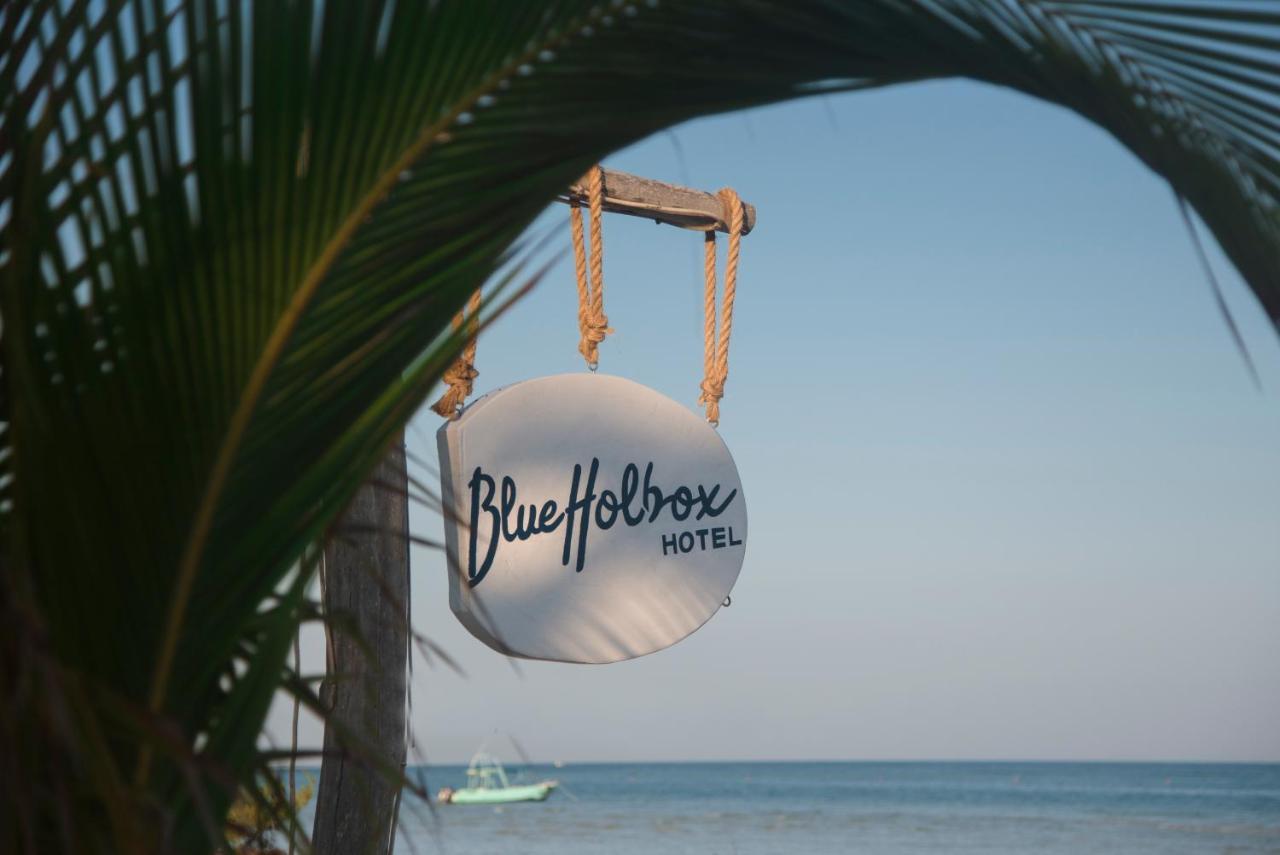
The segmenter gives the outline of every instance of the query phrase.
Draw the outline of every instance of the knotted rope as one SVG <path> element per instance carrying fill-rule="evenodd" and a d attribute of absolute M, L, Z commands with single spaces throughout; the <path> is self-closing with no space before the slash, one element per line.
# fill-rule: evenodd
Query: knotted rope
<path fill-rule="evenodd" d="M 452 320 L 453 331 L 460 331 L 466 323 L 467 342 L 458 357 L 444 373 L 443 378 L 448 387 L 432 409 L 443 417 L 451 419 L 456 418 L 460 408 L 472 391 L 474 380 L 479 376 L 474 364 L 479 323 L 478 316 L 481 300 L 481 293 L 478 289 L 470 298 L 465 309 L 458 312 Z"/>
<path fill-rule="evenodd" d="M 725 275 L 723 307 L 718 332 L 716 314 L 717 271 L 716 254 L 716 238 L 714 229 L 707 231 L 704 240 L 704 266 L 705 288 L 704 313 L 704 374 L 699 402 L 705 406 L 707 420 L 713 425 L 719 425 L 719 403 L 723 395 L 728 372 L 728 353 L 732 324 L 741 237 L 744 219 L 743 205 L 737 193 L 729 188 L 723 188 L 717 194 L 728 213 L 729 239 Z"/>
<path fill-rule="evenodd" d="M 590 265 L 588 269 L 580 204 L 576 198 L 570 199 L 570 220 L 578 295 L 578 319 L 580 334 L 579 350 L 592 371 L 598 367 L 598 345 L 613 331 L 608 325 L 608 319 L 603 310 L 603 254 L 601 221 L 603 210 L 603 172 L 597 164 L 585 175 L 590 216 Z"/>

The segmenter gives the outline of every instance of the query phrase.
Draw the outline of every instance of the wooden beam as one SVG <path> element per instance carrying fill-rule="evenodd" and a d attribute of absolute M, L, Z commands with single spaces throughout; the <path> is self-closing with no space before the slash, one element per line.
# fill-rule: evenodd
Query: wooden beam
<path fill-rule="evenodd" d="M 649 179 L 610 169 L 603 169 L 604 200 L 603 207 L 605 211 L 650 219 L 657 222 L 694 230 L 728 232 L 727 212 L 715 194 Z M 572 185 L 558 200 L 566 204 L 575 199 L 583 205 L 587 204 L 586 183 L 581 179 Z M 756 212 L 754 206 L 744 202 L 744 235 L 750 233 L 756 224 Z"/>
<path fill-rule="evenodd" d="M 325 610 L 335 621 L 327 627 L 327 672 L 320 695 L 335 717 L 364 741 L 360 750 L 344 743 L 336 728 L 326 726 L 312 849 L 316 855 L 381 855 L 392 852 L 400 787 L 377 767 L 379 763 L 397 771 L 405 764 L 410 560 L 407 463 L 402 436 L 366 483 L 356 493 L 325 547 Z"/>

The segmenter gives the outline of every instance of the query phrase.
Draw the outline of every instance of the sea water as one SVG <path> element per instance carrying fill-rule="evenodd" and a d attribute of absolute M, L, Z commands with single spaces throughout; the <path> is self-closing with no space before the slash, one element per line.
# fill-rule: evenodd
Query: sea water
<path fill-rule="evenodd" d="M 556 777 L 563 785 L 547 802 L 491 806 L 430 806 L 409 798 L 401 810 L 397 855 L 440 852 L 479 855 L 490 853 L 606 853 L 610 855 L 702 853 L 907 853 L 940 852 L 1005 853 L 1280 853 L 1280 765 L 1025 763 L 736 762 L 728 763 L 583 764 L 525 767 L 518 777 L 526 783 Z M 413 769 L 411 774 L 430 791 L 464 783 L 464 767 L 432 766 Z"/>
<path fill-rule="evenodd" d="M 562 784 L 547 802 L 488 806 L 429 805 L 408 796 L 401 810 L 396 853 L 521 853 L 605 853 L 615 855 L 702 853 L 909 853 L 942 852 L 1003 853 L 1280 853 L 1280 764 L 873 762 L 570 764 L 558 769 L 547 766 L 507 767 L 514 784 L 557 778 Z M 465 782 L 465 766 L 423 766 L 409 772 L 429 792 Z M 313 819 L 314 803 L 304 813 L 304 824 Z M 299 772 L 315 781 L 318 769 Z"/>

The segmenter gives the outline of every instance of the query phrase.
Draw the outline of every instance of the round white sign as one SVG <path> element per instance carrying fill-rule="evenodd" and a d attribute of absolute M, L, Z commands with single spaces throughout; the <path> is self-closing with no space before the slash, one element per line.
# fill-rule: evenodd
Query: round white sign
<path fill-rule="evenodd" d="M 733 459 L 717 432 L 695 413 L 651 389 L 620 377 L 583 373 L 539 378 L 500 389 L 476 401 L 438 431 L 451 607 L 462 623 L 481 641 L 508 655 L 565 662 L 604 663 L 642 656 L 677 643 L 704 624 L 724 602 L 738 576 L 744 556 L 747 531 L 745 499 Z"/>

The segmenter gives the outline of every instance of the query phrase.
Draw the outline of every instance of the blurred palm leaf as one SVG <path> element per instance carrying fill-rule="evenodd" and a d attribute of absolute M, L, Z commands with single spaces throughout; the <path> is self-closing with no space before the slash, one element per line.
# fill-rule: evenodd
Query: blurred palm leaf
<path fill-rule="evenodd" d="M 959 75 L 1009 87 L 1072 109 L 1108 130 L 1195 207 L 1274 321 L 1280 323 L 1279 10 L 1273 2 L 982 0 L 692 0 L 514 3 L 497 0 L 256 0 L 40 0 L 0 5 L 0 293 L 3 383 L 0 387 L 0 605 L 3 628 L 3 783 L 16 797 L 0 833 L 5 851 L 209 848 L 232 796 L 260 762 L 254 743 L 284 663 L 311 569 L 299 563 L 427 393 L 454 347 L 447 321 L 469 293 L 513 259 L 515 240 L 557 191 L 608 152 L 691 117 L 816 93 Z"/>

